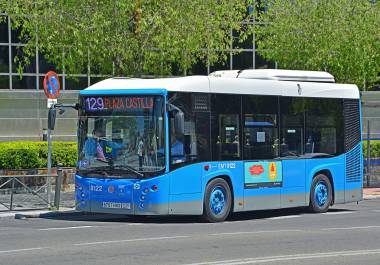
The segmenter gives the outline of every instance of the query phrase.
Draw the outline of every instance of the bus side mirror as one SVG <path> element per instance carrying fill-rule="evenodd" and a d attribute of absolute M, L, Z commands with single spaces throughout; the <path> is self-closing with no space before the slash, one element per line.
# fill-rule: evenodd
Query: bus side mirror
<path fill-rule="evenodd" d="M 184 113 L 182 112 L 176 112 L 174 117 L 174 121 L 175 133 L 177 135 L 183 135 L 184 133 Z"/>
<path fill-rule="evenodd" d="M 54 108 L 50 108 L 48 114 L 48 129 L 53 130 L 54 130 L 55 126 L 56 116 L 56 109 Z"/>

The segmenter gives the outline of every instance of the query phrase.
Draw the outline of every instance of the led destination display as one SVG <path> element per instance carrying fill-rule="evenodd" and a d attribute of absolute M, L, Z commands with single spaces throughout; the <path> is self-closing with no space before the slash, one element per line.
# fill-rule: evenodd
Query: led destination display
<path fill-rule="evenodd" d="M 154 105 L 154 97 L 139 97 L 133 96 L 135 97 L 125 96 L 96 96 L 92 97 L 85 97 L 83 100 L 84 107 L 87 112 L 108 111 L 116 111 L 135 110 L 139 110 L 152 109 Z"/>

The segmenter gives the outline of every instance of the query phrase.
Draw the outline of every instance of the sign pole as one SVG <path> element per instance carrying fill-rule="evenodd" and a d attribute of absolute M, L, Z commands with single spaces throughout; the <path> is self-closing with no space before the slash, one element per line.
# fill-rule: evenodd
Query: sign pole
<path fill-rule="evenodd" d="M 47 165 L 48 169 L 47 188 L 47 199 L 49 207 L 51 207 L 51 181 L 52 153 L 52 143 L 51 134 L 52 130 L 54 130 L 56 114 L 55 113 L 55 104 L 60 92 L 60 84 L 58 75 L 54 71 L 49 71 L 45 76 L 43 81 L 44 91 L 45 94 L 48 99 L 48 103 L 52 104 L 47 108 L 49 109 L 48 122 L 47 138 L 48 144 L 48 158 Z"/>
<path fill-rule="evenodd" d="M 47 164 L 48 170 L 47 187 L 47 198 L 49 206 L 50 208 L 51 204 L 51 172 L 52 160 L 51 162 L 52 152 L 51 135 L 51 130 L 49 127 L 47 132 L 48 148 L 48 166 Z"/>

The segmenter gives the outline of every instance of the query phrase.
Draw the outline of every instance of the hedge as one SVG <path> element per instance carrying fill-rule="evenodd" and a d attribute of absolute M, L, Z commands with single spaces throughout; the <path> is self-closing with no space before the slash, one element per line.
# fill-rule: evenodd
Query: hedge
<path fill-rule="evenodd" d="M 0 169 L 20 169 L 43 168 L 47 168 L 47 161 L 48 153 L 47 142 L 16 141 L 18 142 L 0 142 Z M 77 142 L 52 142 L 52 165 L 53 167 L 60 163 L 65 167 L 75 167 L 77 159 Z"/>
<path fill-rule="evenodd" d="M 20 169 L 43 168 L 47 168 L 47 142 L 16 141 L 18 142 L 0 142 L 0 169 Z M 75 167 L 77 159 L 77 142 L 58 142 L 56 141 L 52 143 L 52 165 L 53 167 L 60 163 L 65 167 Z M 380 157 L 380 141 L 371 141 L 371 158 Z M 363 153 L 365 158 L 367 155 L 367 142 L 363 140 Z"/>
<path fill-rule="evenodd" d="M 376 140 L 372 140 L 374 141 L 370 141 L 370 154 L 371 158 L 376 158 L 380 157 L 380 141 Z M 363 151 L 364 157 L 367 157 L 367 141 L 363 141 Z"/>

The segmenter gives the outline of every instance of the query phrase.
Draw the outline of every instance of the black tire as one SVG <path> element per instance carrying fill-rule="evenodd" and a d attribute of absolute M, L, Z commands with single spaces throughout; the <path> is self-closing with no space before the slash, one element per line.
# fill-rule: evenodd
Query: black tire
<path fill-rule="evenodd" d="M 332 203 L 332 192 L 333 192 L 331 184 L 329 179 L 326 175 L 322 174 L 318 174 L 318 175 L 314 177 L 311 187 L 310 193 L 310 197 L 309 210 L 314 213 L 320 213 L 327 212 L 327 211 L 329 207 Z M 318 192 L 320 196 L 321 194 L 322 199 L 319 199 Z M 321 185 L 318 187 L 316 186 Z M 324 193 L 327 192 L 327 194 Z"/>
<path fill-rule="evenodd" d="M 225 180 L 220 178 L 213 179 L 207 186 L 205 194 L 204 203 L 204 207 L 203 216 L 206 221 L 211 222 L 221 222 L 225 220 L 229 216 L 231 209 L 232 201 L 232 197 L 230 188 L 228 184 Z M 220 207 L 212 207 L 210 201 L 212 197 L 217 200 L 219 199 L 218 197 L 222 196 L 224 201 L 222 209 Z M 214 206 L 216 206 L 215 201 L 216 200 L 212 200 L 214 201 Z M 220 212 L 217 211 L 221 209 Z"/>

